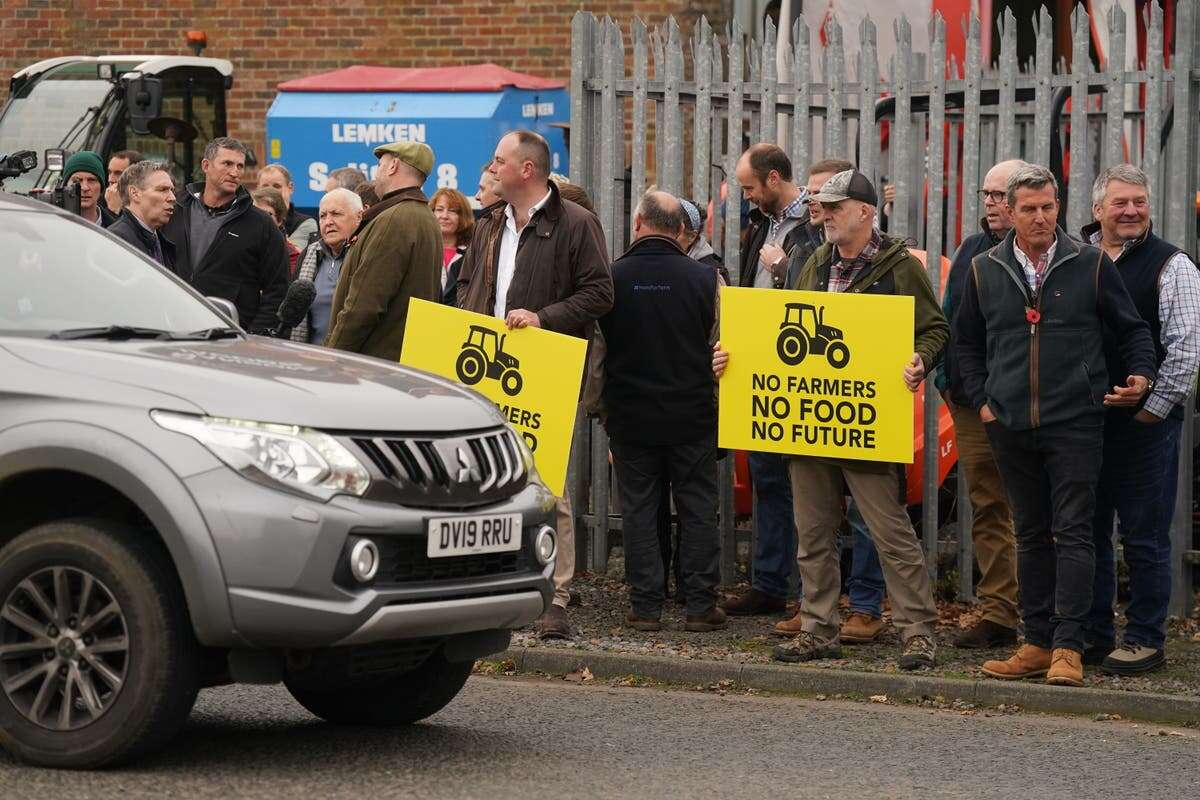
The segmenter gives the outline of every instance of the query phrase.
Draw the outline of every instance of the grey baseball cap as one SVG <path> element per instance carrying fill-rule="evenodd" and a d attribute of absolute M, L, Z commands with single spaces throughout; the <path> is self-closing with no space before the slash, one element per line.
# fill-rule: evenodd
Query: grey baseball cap
<path fill-rule="evenodd" d="M 822 187 L 819 192 L 809 199 L 823 203 L 836 203 L 849 199 L 857 200 L 873 206 L 878 204 L 877 193 L 871 181 L 863 174 L 856 170 L 847 170 L 833 175 Z"/>

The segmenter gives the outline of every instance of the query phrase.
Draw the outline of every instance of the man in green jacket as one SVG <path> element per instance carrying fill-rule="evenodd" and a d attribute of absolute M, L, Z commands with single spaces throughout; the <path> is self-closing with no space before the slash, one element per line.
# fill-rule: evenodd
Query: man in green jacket
<path fill-rule="evenodd" d="M 796 456 L 789 464 L 798 540 L 798 563 L 803 591 L 800 634 L 773 652 L 775 659 L 792 662 L 840 657 L 838 606 L 841 582 L 837 537 L 842 518 L 843 483 L 849 487 L 879 552 L 894 621 L 904 645 L 898 666 L 907 670 L 932 667 L 936 656 L 935 630 L 937 615 L 924 555 L 901 499 L 899 466 L 889 463 Z M 823 204 L 826 242 L 811 255 L 789 288 L 810 291 L 900 295 L 915 297 L 915 352 L 902 369 L 906 386 L 913 392 L 937 362 L 949 336 L 949 328 L 921 264 L 901 240 L 883 237 L 875 227 L 877 194 L 864 174 L 848 169 L 831 177 L 812 199 Z M 729 357 L 717 343 L 712 366 L 718 377 L 723 374 Z"/>
<path fill-rule="evenodd" d="M 373 183 L 381 200 L 366 211 L 345 259 L 333 298 L 330 327 L 324 346 L 396 361 L 400 356 L 410 298 L 418 298 L 436 302 L 441 295 L 442 243 L 440 230 L 420 187 L 434 167 L 433 149 L 422 143 L 404 142 L 379 146 L 374 152 L 380 163 Z"/>

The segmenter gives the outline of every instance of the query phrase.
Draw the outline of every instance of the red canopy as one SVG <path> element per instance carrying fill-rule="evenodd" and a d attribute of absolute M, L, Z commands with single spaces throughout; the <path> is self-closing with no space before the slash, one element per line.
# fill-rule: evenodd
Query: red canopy
<path fill-rule="evenodd" d="M 565 87 L 564 82 L 515 72 L 491 63 L 450 67 L 424 68 L 395 68 L 359 65 L 280 83 L 278 89 L 285 92 L 484 92 L 499 91 L 507 87 L 526 89 L 552 89 Z"/>

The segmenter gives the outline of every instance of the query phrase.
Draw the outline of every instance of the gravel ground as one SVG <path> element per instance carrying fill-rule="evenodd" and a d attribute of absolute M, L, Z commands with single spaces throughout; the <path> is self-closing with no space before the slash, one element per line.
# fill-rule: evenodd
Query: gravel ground
<path fill-rule="evenodd" d="M 772 647 L 785 640 L 772 634 L 773 624 L 784 615 L 744 618 L 731 617 L 726 630 L 710 633 L 689 633 L 683 630 L 683 608 L 669 601 L 663 612 L 664 631 L 654 633 L 638 632 L 624 625 L 627 597 L 626 587 L 617 577 L 623 568 L 619 557 L 610 559 L 608 575 L 579 574 L 571 587 L 579 602 L 568 609 L 576 638 L 568 642 L 540 642 L 529 630 L 515 633 L 513 646 L 564 648 L 693 659 L 755 663 L 769 662 Z M 1085 684 L 1095 688 L 1200 696 L 1200 627 L 1195 618 L 1173 625 L 1167 646 L 1168 662 L 1165 668 L 1145 676 L 1130 679 L 1103 675 L 1091 668 L 1085 668 Z M 940 603 L 939 644 L 936 668 L 925 673 L 947 677 L 982 678 L 979 667 L 986 659 L 1009 656 L 1010 650 L 960 650 L 951 646 L 960 615 L 971 612 L 969 607 L 958 603 Z M 889 621 L 877 644 L 843 646 L 843 659 L 812 661 L 805 667 L 880 672 L 896 672 L 900 641 Z"/>

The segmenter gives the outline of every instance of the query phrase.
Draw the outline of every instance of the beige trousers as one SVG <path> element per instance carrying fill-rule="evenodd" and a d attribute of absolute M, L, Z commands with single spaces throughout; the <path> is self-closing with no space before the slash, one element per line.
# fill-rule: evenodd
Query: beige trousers
<path fill-rule="evenodd" d="M 836 539 L 842 519 L 843 480 L 856 502 L 877 549 L 892 610 L 893 621 L 903 641 L 915 635 L 933 636 L 937 613 L 923 551 L 900 498 L 899 475 L 896 467 L 883 474 L 846 469 L 813 458 L 801 457 L 788 461 L 798 539 L 797 559 L 802 589 L 801 629 L 828 641 L 838 641 L 840 624 L 838 606 L 841 590 L 840 561 Z"/>
<path fill-rule="evenodd" d="M 555 594 L 552 603 L 564 609 L 567 607 L 569 599 L 568 587 L 575 573 L 575 543 L 573 509 L 569 496 L 556 498 L 556 526 L 557 552 L 554 575 Z"/>

